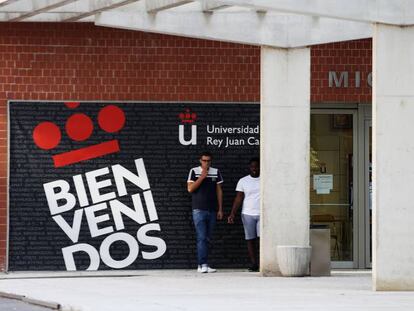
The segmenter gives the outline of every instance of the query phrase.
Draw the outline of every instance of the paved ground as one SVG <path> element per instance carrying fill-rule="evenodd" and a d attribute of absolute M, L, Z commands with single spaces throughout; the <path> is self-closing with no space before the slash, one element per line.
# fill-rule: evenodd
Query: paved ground
<path fill-rule="evenodd" d="M 173 271 L 143 271 L 141 275 L 117 277 L 79 277 L 0 279 L 0 291 L 24 295 L 32 298 L 61 303 L 65 310 L 94 311 L 173 311 L 177 310 L 184 311 L 194 310 L 199 311 L 224 310 L 250 311 L 255 310 L 267 311 L 282 310 L 308 310 L 315 311 L 334 310 L 343 311 L 347 310 L 380 311 L 387 310 L 410 311 L 414 310 L 414 292 L 374 292 L 371 288 L 371 274 L 367 272 L 335 272 L 332 277 L 280 278 L 265 278 L 256 273 L 229 271 L 201 275 L 193 271 Z"/>
<path fill-rule="evenodd" d="M 10 299 L 0 298 L 0 310 L 3 311 L 51 311 L 51 309 L 40 307 L 30 304 L 12 299 Z"/>

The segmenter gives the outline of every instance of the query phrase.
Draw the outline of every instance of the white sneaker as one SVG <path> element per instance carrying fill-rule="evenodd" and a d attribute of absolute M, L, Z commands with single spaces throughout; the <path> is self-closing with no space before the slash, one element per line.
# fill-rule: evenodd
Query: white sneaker
<path fill-rule="evenodd" d="M 207 273 L 215 273 L 217 270 L 213 268 L 209 267 L 207 267 Z"/>
<path fill-rule="evenodd" d="M 201 269 L 201 273 L 214 273 L 218 270 L 212 268 L 205 264 L 203 265 L 202 265 Z"/>
<path fill-rule="evenodd" d="M 198 265 L 197 272 L 200 273 L 202 272 L 202 268 L 201 265 Z"/>

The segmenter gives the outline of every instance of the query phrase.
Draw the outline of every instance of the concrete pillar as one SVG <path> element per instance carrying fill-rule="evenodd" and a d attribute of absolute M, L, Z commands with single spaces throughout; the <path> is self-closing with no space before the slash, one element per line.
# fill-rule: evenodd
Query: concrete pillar
<path fill-rule="evenodd" d="M 261 52 L 261 215 L 261 271 L 263 275 L 280 275 L 276 252 L 278 245 L 309 245 L 309 171 L 310 127 L 310 48 L 292 49 L 281 49 L 266 47 L 262 47 Z"/>
<path fill-rule="evenodd" d="M 373 285 L 375 290 L 414 290 L 414 137 L 414 27 L 401 27 L 378 24 L 374 28 L 373 51 Z"/>

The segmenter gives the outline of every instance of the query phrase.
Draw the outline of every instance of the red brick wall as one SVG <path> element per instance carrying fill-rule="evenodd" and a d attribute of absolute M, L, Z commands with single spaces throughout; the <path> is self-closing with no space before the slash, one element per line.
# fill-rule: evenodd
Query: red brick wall
<path fill-rule="evenodd" d="M 260 51 L 258 47 L 153 34 L 96 27 L 90 24 L 62 24 L 2 23 L 0 29 L 0 269 L 4 270 L 6 261 L 7 187 L 7 121 L 6 104 L 7 100 L 80 100 L 193 101 L 258 102 L 260 98 Z M 371 40 L 362 40 L 342 43 L 316 46 L 312 48 L 312 68 L 311 97 L 313 102 L 370 102 L 370 87 L 338 89 L 328 87 L 328 70 L 371 71 Z"/>
<path fill-rule="evenodd" d="M 311 49 L 311 102 L 315 103 L 330 102 L 336 102 L 371 103 L 371 88 L 367 83 L 367 76 L 372 70 L 372 39 L 365 39 L 363 40 L 358 40 L 335 43 L 313 46 Z M 338 74 L 342 71 L 349 71 L 349 88 L 343 88 L 329 87 L 328 75 L 329 71 L 336 71 Z M 359 88 L 355 87 L 355 71 L 361 71 L 361 83 Z"/>

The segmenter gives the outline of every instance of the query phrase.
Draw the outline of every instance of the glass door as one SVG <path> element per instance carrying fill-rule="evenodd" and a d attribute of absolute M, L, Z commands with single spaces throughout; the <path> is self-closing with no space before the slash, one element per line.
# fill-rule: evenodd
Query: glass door
<path fill-rule="evenodd" d="M 354 142 L 356 112 L 347 110 L 320 110 L 312 110 L 311 119 L 311 128 L 310 201 L 310 216 L 311 224 L 318 225 L 322 224 L 330 227 L 332 267 L 337 268 L 352 268 L 354 259 L 354 198 L 356 186 L 354 179 L 354 166 L 356 146 Z"/>

